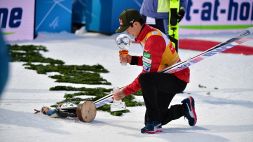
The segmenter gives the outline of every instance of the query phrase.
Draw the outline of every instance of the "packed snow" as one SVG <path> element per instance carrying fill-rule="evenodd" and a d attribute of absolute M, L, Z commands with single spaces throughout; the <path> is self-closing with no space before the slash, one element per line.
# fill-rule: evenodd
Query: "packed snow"
<path fill-rule="evenodd" d="M 230 54 L 219 54 L 190 67 L 191 71 L 191 81 L 188 85 L 184 93 L 178 94 L 171 103 L 174 104 L 179 103 L 185 98 L 191 95 L 195 98 L 196 110 L 198 117 L 197 125 L 193 127 L 189 126 L 187 120 L 182 117 L 164 126 L 162 133 L 152 135 L 140 133 L 140 129 L 144 126 L 143 121 L 145 110 L 144 106 L 128 108 L 131 113 L 125 113 L 122 117 L 113 116 L 106 112 L 98 111 L 95 120 L 90 123 L 85 123 L 75 119 L 61 119 L 53 118 L 40 114 L 33 114 L 34 107 L 38 109 L 45 105 L 50 105 L 63 99 L 64 91 L 49 91 L 49 88 L 64 83 L 57 83 L 46 75 L 39 75 L 35 71 L 24 69 L 21 63 L 16 62 L 9 65 L 11 70 L 8 83 L 0 103 L 0 141 L 3 142 L 40 142 L 44 141 L 49 142 L 120 142 L 118 141 L 128 142 L 225 142 L 229 141 L 234 142 L 253 142 L 253 77 L 252 73 L 253 69 L 253 56 L 249 56 Z M 67 64 L 86 64 L 91 65 L 100 64 L 110 71 L 102 76 L 113 84 L 111 86 L 101 86 L 110 88 L 115 87 L 119 87 L 129 84 L 139 73 L 142 68 L 135 66 L 123 66 L 119 63 L 118 52 L 114 39 L 116 35 L 109 36 L 93 33 L 80 33 L 77 35 L 66 33 L 51 34 L 47 33 L 40 33 L 34 41 L 29 41 L 17 42 L 20 44 L 33 44 L 46 46 L 49 52 L 43 53 L 44 56 L 62 60 Z M 179 50 L 180 55 L 183 61 L 201 52 L 186 50 Z M 130 54 L 135 55 L 141 55 L 142 51 L 142 47 L 137 44 L 132 44 L 130 48 Z M 193 38 L 206 38 L 221 41 L 225 41 L 231 37 L 227 35 L 216 38 L 210 35 L 203 37 L 199 36 Z M 81 87 L 98 87 L 96 86 L 88 85 L 64 84 Z M 143 101 L 141 97 L 137 97 L 138 101 Z M 253 46 L 252 41 L 246 44 Z"/>

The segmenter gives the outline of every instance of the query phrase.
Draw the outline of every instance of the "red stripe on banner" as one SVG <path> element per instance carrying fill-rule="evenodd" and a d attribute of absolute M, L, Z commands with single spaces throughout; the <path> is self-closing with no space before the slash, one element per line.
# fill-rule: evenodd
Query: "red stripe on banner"
<path fill-rule="evenodd" d="M 219 44 L 221 42 L 209 41 L 205 40 L 191 39 L 180 39 L 179 41 L 179 45 L 180 49 L 186 49 L 191 50 L 204 51 Z M 239 45 L 227 50 L 222 53 L 226 53 L 239 54 L 248 55 L 253 55 L 253 47 L 249 46 Z"/>

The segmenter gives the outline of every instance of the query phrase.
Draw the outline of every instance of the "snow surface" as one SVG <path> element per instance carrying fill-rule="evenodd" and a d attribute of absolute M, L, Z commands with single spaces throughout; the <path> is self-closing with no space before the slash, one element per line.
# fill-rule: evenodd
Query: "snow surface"
<path fill-rule="evenodd" d="M 46 75 L 39 75 L 35 71 L 23 69 L 22 63 L 10 63 L 11 70 L 9 81 L 0 103 L 0 142 L 7 142 L 11 141 L 18 142 L 64 142 L 68 141 L 75 142 L 120 142 L 118 141 L 128 142 L 225 142 L 229 141 L 234 142 L 253 142 L 253 77 L 252 73 L 253 69 L 253 56 L 248 56 L 228 54 L 220 54 L 205 60 L 191 67 L 191 81 L 185 91 L 185 93 L 179 94 L 173 99 L 172 104 L 180 103 L 182 99 L 192 95 L 195 99 L 198 121 L 196 127 L 189 127 L 187 121 L 183 117 L 164 126 L 162 133 L 151 135 L 145 134 L 141 134 L 140 130 L 143 126 L 143 119 L 145 110 L 145 106 L 128 108 L 131 111 L 120 117 L 110 115 L 109 113 L 98 111 L 96 118 L 92 123 L 84 123 L 74 119 L 57 119 L 38 114 L 33 114 L 33 109 L 46 105 L 50 105 L 63 99 L 64 91 L 53 92 L 48 90 L 51 86 L 62 85 L 62 83 L 57 83 Z M 43 45 L 48 48 L 49 52 L 43 53 L 44 56 L 62 60 L 67 64 L 90 64 L 88 65 L 101 64 L 111 72 L 103 75 L 103 77 L 113 84 L 111 86 L 101 86 L 104 87 L 120 87 L 128 84 L 136 77 L 142 68 L 128 65 L 122 67 L 118 60 L 118 50 L 115 45 L 115 35 L 109 36 L 91 33 L 87 33 L 76 35 L 65 33 L 53 34 L 41 33 L 35 41 L 19 42 L 19 44 L 30 44 Z M 184 60 L 199 53 L 200 52 L 185 50 L 179 50 L 180 56 Z M 130 54 L 139 55 L 142 53 L 142 47 L 136 44 L 132 44 L 130 50 Z M 218 40 L 223 41 L 227 40 L 229 36 L 219 36 Z M 93 87 L 92 85 L 81 85 L 65 84 L 67 85 Z M 202 38 L 215 39 L 212 36 Z M 206 86 L 206 88 L 200 88 L 199 85 Z M 140 96 L 138 100 L 143 101 Z"/>

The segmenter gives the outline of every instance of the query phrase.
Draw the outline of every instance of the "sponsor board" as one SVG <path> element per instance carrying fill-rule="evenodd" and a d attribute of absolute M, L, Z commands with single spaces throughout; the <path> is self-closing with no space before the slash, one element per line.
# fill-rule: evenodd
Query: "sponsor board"
<path fill-rule="evenodd" d="M 3 32 L 4 36 L 7 41 L 26 40 L 32 40 L 34 37 L 34 16 L 35 0 L 0 0 L 1 5 L 0 6 L 0 27 Z"/>
<path fill-rule="evenodd" d="M 210 33 L 226 32 L 236 31 L 250 27 L 253 25 L 253 0 L 196 0 L 188 0 L 188 2 L 186 14 L 184 18 L 180 24 L 180 33 L 183 34 L 189 34 Z"/>

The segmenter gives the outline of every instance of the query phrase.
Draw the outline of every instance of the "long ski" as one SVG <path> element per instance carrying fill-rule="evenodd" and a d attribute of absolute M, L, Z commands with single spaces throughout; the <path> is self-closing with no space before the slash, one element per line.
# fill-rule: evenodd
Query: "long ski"
<path fill-rule="evenodd" d="M 104 105 L 113 101 L 112 95 L 114 94 L 111 93 L 99 99 L 94 102 L 96 107 L 97 108 L 98 108 Z"/>
<path fill-rule="evenodd" d="M 239 36 L 235 37 L 232 38 L 213 47 L 193 57 L 182 62 L 180 62 L 163 70 L 162 72 L 169 73 L 174 73 L 184 69 L 205 59 L 211 56 L 215 55 L 224 51 L 228 49 L 230 49 L 235 46 L 243 43 L 250 40 L 253 40 L 253 38 L 245 38 L 245 37 L 250 35 L 253 34 L 253 28 L 250 28 L 242 32 Z"/>
<path fill-rule="evenodd" d="M 248 36 L 253 34 L 253 28 L 249 28 L 241 33 L 239 36 L 235 37 L 232 38 L 213 47 L 195 56 L 184 61 L 178 63 L 174 65 L 163 70 L 162 72 L 167 73 L 174 73 L 178 71 L 182 70 L 207 58 L 211 56 L 215 55 L 226 50 L 250 40 L 253 40 L 253 38 L 245 38 Z M 94 102 L 96 106 L 96 108 L 98 108 L 104 105 L 113 101 L 112 94 L 110 94 Z"/>

